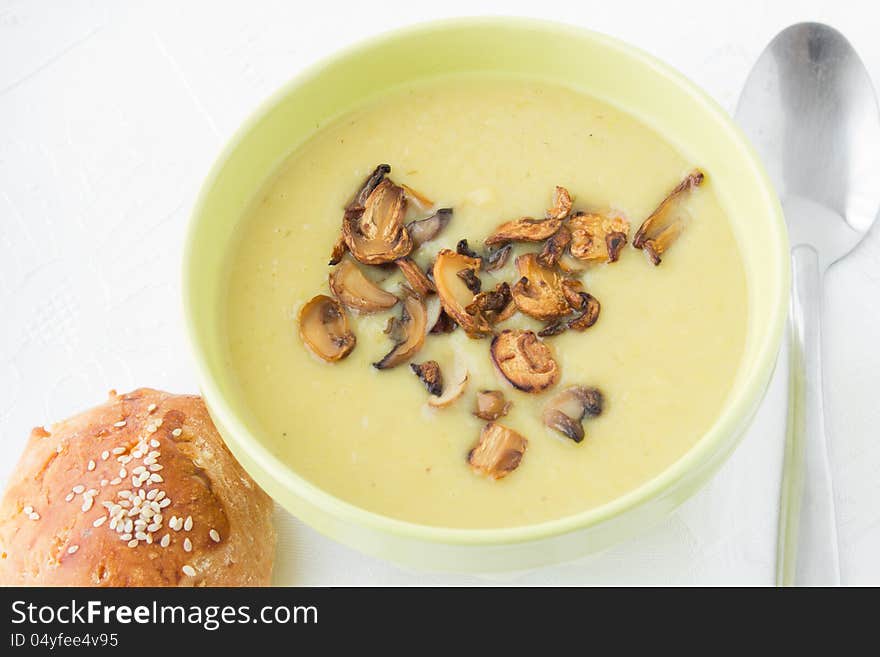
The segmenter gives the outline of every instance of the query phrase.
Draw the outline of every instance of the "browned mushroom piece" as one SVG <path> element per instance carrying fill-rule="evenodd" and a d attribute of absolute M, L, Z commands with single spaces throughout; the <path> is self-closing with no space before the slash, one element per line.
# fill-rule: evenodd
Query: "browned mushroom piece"
<path fill-rule="evenodd" d="M 583 288 L 583 284 L 580 280 L 568 278 L 562 280 L 561 286 L 562 291 L 570 307 L 575 310 L 580 310 L 583 306 L 584 300 L 581 296 L 581 292 Z"/>
<path fill-rule="evenodd" d="M 540 337 L 552 337 L 560 334 L 564 332 L 568 329 L 568 325 L 566 321 L 560 320 L 555 320 L 547 325 L 536 334 Z"/>
<path fill-rule="evenodd" d="M 559 369 L 550 349 L 546 344 L 539 340 L 534 332 L 527 330 L 505 330 L 493 338 L 490 349 L 493 361 L 500 373 L 517 389 L 530 393 L 539 393 L 556 383 L 559 376 Z"/>
<path fill-rule="evenodd" d="M 676 239 L 684 228 L 685 218 L 683 214 L 681 205 L 687 197 L 689 192 L 699 186 L 704 181 L 704 175 L 700 170 L 696 170 L 687 175 L 669 194 L 642 224 L 636 233 L 633 242 L 633 247 L 644 251 L 655 266 L 660 264 L 662 255 Z"/>
<path fill-rule="evenodd" d="M 456 252 L 461 255 L 476 259 L 481 259 L 481 256 L 472 249 L 470 247 L 467 239 L 460 239 L 456 246 Z"/>
<path fill-rule="evenodd" d="M 470 268 L 466 268 L 457 272 L 457 276 L 463 281 L 468 289 L 472 294 L 476 295 L 480 293 L 482 288 L 482 282 L 476 274 L 474 270 Z"/>
<path fill-rule="evenodd" d="M 367 199 L 375 189 L 385 178 L 391 171 L 391 166 L 387 164 L 380 164 L 369 174 L 353 197 L 346 206 L 346 214 L 355 214 L 364 209 Z"/>
<path fill-rule="evenodd" d="M 564 390 L 555 396 L 549 401 L 542 414 L 542 419 L 545 425 L 561 433 L 577 443 L 582 442 L 585 436 L 582 421 L 586 416 L 597 416 L 601 414 L 604 404 L 604 397 L 598 389 L 581 386 L 572 386 Z"/>
<path fill-rule="evenodd" d="M 468 454 L 468 462 L 475 471 L 496 480 L 505 477 L 520 465 L 528 444 L 528 440 L 516 432 L 496 422 L 489 422 L 482 430 L 478 441 Z"/>
<path fill-rule="evenodd" d="M 573 256 L 582 260 L 612 262 L 616 260 L 622 247 L 625 243 L 629 229 L 629 223 L 623 217 L 609 217 L 598 214 L 579 212 L 571 216 L 568 225 L 572 236 L 570 251 Z"/>
<path fill-rule="evenodd" d="M 572 239 L 571 233 L 566 226 L 562 226 L 557 232 L 546 241 L 541 252 L 537 257 L 538 262 L 544 267 L 549 268 L 553 268 L 564 254 Z"/>
<path fill-rule="evenodd" d="M 430 333 L 435 334 L 452 333 L 458 326 L 457 322 L 441 308 L 438 318 L 430 330 Z"/>
<path fill-rule="evenodd" d="M 413 221 L 406 225 L 413 242 L 413 249 L 417 248 L 423 244 L 436 238 L 439 234 L 448 224 L 452 218 L 453 212 L 451 208 L 444 208 L 438 210 L 430 216 L 421 220 Z"/>
<path fill-rule="evenodd" d="M 475 272 L 479 271 L 482 262 L 478 259 L 459 254 L 448 249 L 443 249 L 438 254 L 433 267 L 433 279 L 439 297 L 446 313 L 465 330 L 470 337 L 481 337 L 492 332 L 491 324 L 481 315 L 471 315 L 464 309 L 474 301 L 474 295 L 458 274 L 462 269 L 470 269 Z"/>
<path fill-rule="evenodd" d="M 417 294 L 423 298 L 436 291 L 435 285 L 411 258 L 407 257 L 395 261 L 402 273 L 411 289 Z"/>
<path fill-rule="evenodd" d="M 512 246 L 508 244 L 498 249 L 491 251 L 484 259 L 485 265 L 484 269 L 488 272 L 496 271 L 504 267 L 506 264 L 512 251 Z"/>
<path fill-rule="evenodd" d="M 570 312 L 570 307 L 562 286 L 563 278 L 556 270 L 542 266 L 538 260 L 538 256 L 534 253 L 526 253 L 516 258 L 516 265 L 521 278 L 511 289 L 512 295 L 518 309 L 525 314 L 540 320 L 550 320 L 558 318 Z"/>
<path fill-rule="evenodd" d="M 516 310 L 516 305 L 513 300 L 509 285 L 506 281 L 496 285 L 494 290 L 482 292 L 476 295 L 471 303 L 464 310 L 470 315 L 481 315 L 491 326 L 504 321 L 513 315 Z"/>
<path fill-rule="evenodd" d="M 367 198 L 363 210 L 351 215 L 347 213 L 343 223 L 343 234 L 348 249 L 357 260 L 365 264 L 373 265 L 386 263 L 408 255 L 413 246 L 412 240 L 403 223 L 406 209 L 406 196 L 402 188 L 385 178 L 373 190 Z"/>
<path fill-rule="evenodd" d="M 438 397 L 442 395 L 443 391 L 443 377 L 438 363 L 432 359 L 421 364 L 411 363 L 410 366 L 413 371 L 422 382 L 430 394 Z"/>
<path fill-rule="evenodd" d="M 554 194 L 554 205 L 546 211 L 546 219 L 565 219 L 571 211 L 572 205 L 572 201 L 569 191 L 564 187 L 556 186 Z"/>
<path fill-rule="evenodd" d="M 352 310 L 362 314 L 370 314 L 391 308 L 398 302 L 398 298 L 393 294 L 384 290 L 366 276 L 356 264 L 348 259 L 344 259 L 329 275 L 329 287 L 343 305 Z"/>
<path fill-rule="evenodd" d="M 473 414 L 482 419 L 489 421 L 493 421 L 506 415 L 513 404 L 506 400 L 502 391 L 498 390 L 482 390 L 477 393 L 476 400 L 476 406 Z"/>
<path fill-rule="evenodd" d="M 353 350 L 356 344 L 356 337 L 349 328 L 347 318 L 344 310 L 338 301 L 326 295 L 317 295 L 304 305 L 299 314 L 299 331 L 302 340 L 311 351 L 324 360 L 330 362 L 341 360 Z"/>
<path fill-rule="evenodd" d="M 601 307 L 600 302 L 594 297 L 588 293 L 580 291 L 579 295 L 582 301 L 580 308 L 577 309 L 581 311 L 578 316 L 568 322 L 568 328 L 578 331 L 583 331 L 595 324 L 599 316 Z"/>
<path fill-rule="evenodd" d="M 403 307 L 400 318 L 391 317 L 385 332 L 396 342 L 394 348 L 384 357 L 373 365 L 380 370 L 392 368 L 410 359 L 423 345 L 427 331 L 427 310 L 424 300 L 412 291 L 408 289 L 404 289 Z"/>
<path fill-rule="evenodd" d="M 463 370 L 453 375 L 454 384 L 447 385 L 442 395 L 428 398 L 428 405 L 434 408 L 444 408 L 449 406 L 457 400 L 462 397 L 469 382 L 469 371 Z"/>
<path fill-rule="evenodd" d="M 487 246 L 503 245 L 513 241 L 538 242 L 545 240 L 555 233 L 562 226 L 563 218 L 536 219 L 529 217 L 524 217 L 501 224 L 483 243 Z"/>
<path fill-rule="evenodd" d="M 328 264 L 330 266 L 334 266 L 340 262 L 348 250 L 344 237 L 341 233 L 334 244 Z"/>

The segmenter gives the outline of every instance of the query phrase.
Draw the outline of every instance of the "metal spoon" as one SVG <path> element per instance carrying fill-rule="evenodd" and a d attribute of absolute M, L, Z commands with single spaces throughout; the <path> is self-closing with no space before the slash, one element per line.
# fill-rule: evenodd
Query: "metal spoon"
<path fill-rule="evenodd" d="M 823 24 L 801 23 L 783 30 L 766 48 L 752 70 L 739 100 L 736 118 L 757 149 L 781 199 L 790 236 L 793 274 L 790 331 L 789 411 L 780 509 L 777 554 L 777 585 L 835 585 L 840 583 L 836 521 L 822 402 L 820 321 L 823 274 L 829 266 L 850 252 L 868 232 L 880 209 L 880 112 L 869 75 L 854 49 L 839 32 Z"/>

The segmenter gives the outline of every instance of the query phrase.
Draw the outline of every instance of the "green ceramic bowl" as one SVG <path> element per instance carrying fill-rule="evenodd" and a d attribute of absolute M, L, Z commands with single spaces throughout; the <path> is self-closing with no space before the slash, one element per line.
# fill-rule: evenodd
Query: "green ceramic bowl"
<path fill-rule="evenodd" d="M 186 322 L 202 391 L 212 415 L 227 444 L 253 477 L 286 509 L 327 536 L 372 555 L 421 569 L 486 573 L 527 569 L 575 558 L 604 548 L 656 523 L 699 488 L 733 450 L 761 400 L 775 364 L 786 313 L 789 284 L 788 246 L 781 211 L 773 189 L 749 144 L 724 111 L 685 78 L 644 53 L 608 37 L 558 24 L 516 19 L 469 19 L 427 24 L 381 36 L 350 49 L 300 75 L 263 104 L 231 140 L 205 182 L 193 214 L 185 254 L 183 286 Z M 411 81 L 444 74 L 481 71 L 538 78 L 575 87 L 627 111 L 655 129 L 689 158 L 708 170 L 742 247 L 749 284 L 749 331 L 741 368 L 728 400 L 713 426 L 687 454 L 658 476 L 617 500 L 589 511 L 540 524 L 504 529 L 449 529 L 415 524 L 372 513 L 339 499 L 301 478 L 293 467 L 277 459 L 261 444 L 259 432 L 249 427 L 248 414 L 235 394 L 224 356 L 220 311 L 226 252 L 234 230 L 251 198 L 288 154 L 311 135 L 316 128 L 385 89 Z"/>

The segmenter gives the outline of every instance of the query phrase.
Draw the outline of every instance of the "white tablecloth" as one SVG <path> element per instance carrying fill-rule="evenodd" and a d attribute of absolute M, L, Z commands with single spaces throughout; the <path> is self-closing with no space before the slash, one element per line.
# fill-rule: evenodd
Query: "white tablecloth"
<path fill-rule="evenodd" d="M 843 30 L 862 54 L 875 80 L 880 80 L 879 13 L 867 3 L 789 2 L 560 2 L 453 0 L 429 3 L 394 0 L 372 3 L 210 2 L 58 2 L 2 0 L 0 6 L 0 481 L 5 481 L 31 428 L 100 402 L 110 387 L 123 390 L 143 385 L 194 393 L 196 385 L 182 330 L 179 298 L 181 245 L 191 203 L 203 177 L 224 142 L 257 103 L 304 66 L 353 41 L 390 28 L 440 16 L 505 13 L 563 20 L 622 37 L 677 67 L 731 110 L 752 63 L 768 40 L 785 25 L 805 19 L 824 20 Z M 786 388 L 784 359 L 758 417 L 739 449 L 708 486 L 652 532 L 584 562 L 535 571 L 515 580 L 523 584 L 657 584 L 772 583 Z M 880 231 L 874 230 L 862 246 L 827 275 L 824 324 L 827 410 L 832 441 L 843 577 L 845 583 L 880 583 L 880 457 L 878 389 L 880 385 Z M 279 582 L 294 584 L 445 584 L 482 582 L 474 578 L 410 573 L 334 544 L 279 510 Z"/>

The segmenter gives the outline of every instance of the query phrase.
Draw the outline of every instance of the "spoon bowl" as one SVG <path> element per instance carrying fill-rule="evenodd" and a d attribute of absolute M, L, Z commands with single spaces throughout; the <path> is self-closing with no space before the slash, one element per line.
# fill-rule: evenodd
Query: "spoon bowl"
<path fill-rule="evenodd" d="M 847 254 L 870 229 L 880 209 L 880 114 L 869 74 L 858 55 L 843 35 L 829 26 L 816 23 L 802 23 L 788 27 L 777 35 L 764 51 L 750 73 L 738 104 L 736 118 L 757 149 L 782 201 L 792 247 L 807 243 L 818 251 L 823 269 Z"/>

